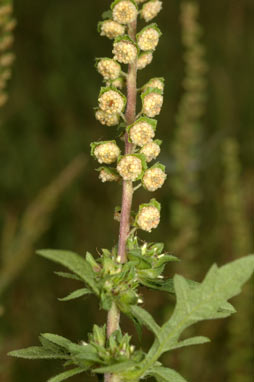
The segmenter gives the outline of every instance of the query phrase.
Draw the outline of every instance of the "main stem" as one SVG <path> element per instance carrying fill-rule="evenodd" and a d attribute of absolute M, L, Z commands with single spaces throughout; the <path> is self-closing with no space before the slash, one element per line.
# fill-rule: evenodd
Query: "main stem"
<path fill-rule="evenodd" d="M 118 256 L 122 264 L 127 261 L 126 248 L 126 244 L 130 230 L 130 219 L 133 194 L 133 185 L 132 181 L 123 181 L 121 215 L 118 248 Z M 129 65 L 127 80 L 127 106 L 125 116 L 127 125 L 131 124 L 135 121 L 136 113 L 137 80 L 137 59 L 135 62 Z M 108 315 L 107 324 L 107 336 L 109 337 L 113 332 L 119 328 L 120 318 L 120 312 L 116 305 L 113 303 Z M 129 24 L 128 31 L 129 36 L 134 42 L 136 39 L 137 19 L 133 23 Z M 128 134 L 126 131 L 125 136 L 125 154 L 131 154 L 133 151 L 133 146 L 128 139 Z M 119 377 L 112 374 L 105 374 L 105 382 L 120 382 Z"/>

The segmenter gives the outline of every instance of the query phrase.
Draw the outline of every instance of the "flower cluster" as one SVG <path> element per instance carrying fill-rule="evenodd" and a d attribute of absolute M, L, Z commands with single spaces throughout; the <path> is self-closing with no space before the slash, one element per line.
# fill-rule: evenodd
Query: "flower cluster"
<path fill-rule="evenodd" d="M 98 99 L 98 107 L 95 112 L 95 117 L 102 125 L 111 126 L 119 126 L 120 134 L 125 135 L 125 155 L 121 154 L 120 146 L 115 141 L 93 142 L 91 152 L 94 158 L 105 167 L 99 167 L 99 179 L 103 182 L 140 182 L 135 189 L 141 187 L 150 192 L 154 192 L 163 186 L 166 179 L 165 167 L 158 162 L 148 169 L 148 164 L 153 161 L 159 156 L 161 141 L 155 138 L 157 123 L 156 117 L 160 114 L 163 103 L 164 79 L 159 77 L 152 78 L 145 83 L 139 90 L 141 94 L 142 108 L 138 116 L 129 123 L 128 113 L 124 116 L 125 107 L 128 100 L 125 95 L 130 93 L 126 91 L 125 87 L 128 83 L 128 76 L 122 66 L 129 65 L 132 71 L 145 69 L 152 61 L 154 52 L 159 42 L 161 32 L 156 23 L 149 24 L 139 31 L 135 36 L 130 31 L 138 16 L 148 23 L 156 17 L 162 8 L 162 0 L 114 0 L 108 13 L 109 18 L 99 23 L 98 32 L 103 36 L 113 39 L 112 56 L 97 59 L 96 66 L 97 70 L 104 80 L 106 87 L 102 87 Z M 160 219 L 160 205 L 153 198 L 150 203 L 141 205 L 137 214 L 133 214 L 131 222 L 137 228 L 149 232 L 158 226 Z"/>

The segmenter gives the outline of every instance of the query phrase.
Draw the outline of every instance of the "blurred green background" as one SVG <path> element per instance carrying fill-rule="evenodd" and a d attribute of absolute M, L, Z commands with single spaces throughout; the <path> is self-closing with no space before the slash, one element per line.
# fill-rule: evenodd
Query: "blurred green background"
<path fill-rule="evenodd" d="M 92 324 L 105 322 L 106 313 L 98 310 L 96 299 L 88 299 L 66 303 L 58 302 L 56 298 L 66 295 L 76 285 L 56 277 L 52 272 L 58 268 L 33 254 L 36 248 L 55 248 L 70 249 L 83 254 L 87 249 L 94 254 L 101 248 L 111 248 L 117 241 L 118 223 L 112 220 L 115 205 L 120 205 L 121 190 L 114 184 L 101 185 L 94 170 L 96 163 L 89 157 L 90 141 L 112 139 L 114 128 L 105 128 L 95 121 L 93 113 L 102 81 L 94 66 L 94 57 L 110 56 L 112 42 L 98 35 L 96 28 L 102 12 L 109 6 L 110 1 L 66 0 L 14 0 L 14 15 L 18 23 L 15 32 L 14 52 L 16 56 L 9 88 L 9 101 L 1 110 L 0 145 L 0 382 L 25 382 L 44 381 L 62 368 L 55 362 L 13 360 L 5 356 L 9 350 L 36 344 L 39 332 L 54 332 L 76 341 L 84 339 Z M 253 195 L 253 90 L 250 85 L 253 78 L 254 34 L 253 0 L 200 1 L 200 22 L 203 32 L 201 42 L 206 50 L 205 59 L 208 66 L 205 94 L 206 111 L 202 105 L 201 119 L 184 125 L 175 121 L 184 95 L 182 83 L 185 73 L 186 58 L 182 41 L 181 0 L 166 1 L 157 22 L 164 33 L 152 64 L 139 74 L 139 86 L 155 75 L 166 78 L 165 104 L 159 120 L 158 137 L 164 140 L 160 160 L 166 165 L 168 176 L 167 185 L 155 196 L 163 205 L 161 227 L 151 235 L 141 237 L 166 242 L 167 251 L 172 251 L 183 260 L 167 273 L 178 272 L 199 281 L 213 262 L 221 264 L 252 251 L 251 220 L 254 208 Z M 251 369 L 253 361 L 253 300 L 253 289 L 250 285 L 235 302 L 241 313 L 224 321 L 204 323 L 196 329 L 196 333 L 212 337 L 213 343 L 166 357 L 165 362 L 179 370 L 190 382 L 251 382 L 254 374 Z M 145 305 L 161 323 L 173 308 L 173 298 L 144 290 Z M 57 183 L 60 173 L 78 155 L 78 159 L 65 177 Z M 146 192 L 138 191 L 134 207 L 151 197 Z M 148 347 L 152 340 L 149 333 L 144 332 L 143 347 Z M 80 376 L 72 380 L 93 382 L 96 378 Z M 123 327 L 134 333 L 132 325 L 124 318 Z M 178 166 L 182 153 L 185 161 L 183 167 Z"/>

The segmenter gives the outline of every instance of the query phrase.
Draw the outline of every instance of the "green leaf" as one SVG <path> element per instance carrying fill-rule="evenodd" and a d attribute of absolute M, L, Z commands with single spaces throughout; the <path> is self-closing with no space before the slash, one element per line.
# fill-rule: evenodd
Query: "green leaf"
<path fill-rule="evenodd" d="M 112 12 L 113 11 L 109 10 L 102 13 L 102 19 L 104 20 L 112 18 Z"/>
<path fill-rule="evenodd" d="M 218 317 L 218 312 L 227 301 L 229 299 L 240 293 L 242 285 L 246 282 L 253 272 L 254 266 L 254 256 L 250 256 L 242 258 L 224 266 L 219 269 L 216 265 L 212 267 L 202 283 L 194 288 L 191 288 L 187 281 L 183 277 L 176 275 L 174 279 L 174 284 L 177 297 L 177 304 L 171 319 L 161 328 L 161 341 L 168 344 L 167 349 L 170 344 L 174 345 L 183 330 L 193 324 L 202 320 L 213 319 Z"/>
<path fill-rule="evenodd" d="M 168 368 L 160 367 L 154 367 L 148 374 L 154 377 L 155 377 L 158 382 L 187 382 L 180 374 L 173 370 Z"/>
<path fill-rule="evenodd" d="M 64 266 L 70 270 L 78 276 L 91 287 L 91 288 L 98 296 L 99 292 L 98 287 L 94 279 L 94 275 L 92 270 L 89 264 L 80 256 L 75 253 L 70 251 L 58 250 L 52 250 L 40 250 L 36 253 L 45 258 L 60 264 Z"/>
<path fill-rule="evenodd" d="M 190 346 L 194 345 L 203 344 L 210 342 L 210 339 L 206 337 L 200 336 L 196 336 L 198 337 L 193 337 L 189 339 L 184 340 L 177 343 L 172 349 L 172 346 L 169 350 L 177 349 L 183 347 Z"/>
<path fill-rule="evenodd" d="M 75 290 L 75 291 L 71 293 L 67 296 L 63 298 L 58 298 L 59 301 L 68 301 L 79 298 L 85 295 L 93 293 L 88 289 L 86 288 L 80 288 L 82 289 Z"/>
<path fill-rule="evenodd" d="M 41 337 L 44 338 L 49 341 L 67 350 L 69 349 L 70 344 L 72 344 L 72 341 L 69 340 L 64 337 L 54 334 L 48 333 L 45 333 L 41 334 Z"/>
<path fill-rule="evenodd" d="M 18 350 L 9 352 L 8 355 L 14 357 L 28 359 L 69 359 L 69 356 L 60 352 L 58 353 L 49 349 L 48 349 L 41 347 L 33 346 L 35 347 L 30 347 L 23 349 Z"/>
<path fill-rule="evenodd" d="M 215 265 L 209 271 L 203 282 L 194 287 L 190 284 L 183 277 L 176 275 L 174 278 L 174 283 L 177 300 L 175 309 L 170 319 L 161 328 L 159 334 L 159 340 L 156 338 L 150 350 L 145 359 L 140 365 L 140 371 L 133 372 L 133 377 L 142 376 L 149 367 L 153 366 L 160 356 L 165 352 L 175 348 L 179 343 L 179 337 L 186 328 L 202 320 L 213 319 L 222 317 L 221 314 L 228 316 L 232 310 L 232 306 L 227 304 L 227 300 L 235 296 L 240 293 L 242 285 L 249 279 L 254 269 L 254 254 L 232 262 L 220 268 Z M 227 312 L 223 312 L 226 306 Z"/>
<path fill-rule="evenodd" d="M 53 272 L 60 277 L 64 278 L 71 279 L 79 281 L 84 281 L 81 278 L 76 275 L 70 273 L 64 272 Z"/>
<path fill-rule="evenodd" d="M 140 321 L 149 329 L 158 337 L 159 337 L 159 334 L 160 328 L 155 321 L 151 315 L 147 311 L 140 307 L 136 306 L 132 306 L 131 309 L 132 312 L 135 317 Z"/>
<path fill-rule="evenodd" d="M 94 369 L 93 371 L 96 373 L 116 373 L 116 374 L 127 371 L 128 369 L 132 369 L 138 365 L 138 364 L 133 361 L 129 360 L 129 361 L 122 362 L 107 366 Z"/>
<path fill-rule="evenodd" d="M 61 382 L 73 376 L 81 373 L 87 370 L 85 369 L 87 368 L 78 368 L 80 367 L 73 369 L 69 370 L 57 375 L 58 376 L 52 377 L 52 378 L 47 381 L 49 382 Z"/>

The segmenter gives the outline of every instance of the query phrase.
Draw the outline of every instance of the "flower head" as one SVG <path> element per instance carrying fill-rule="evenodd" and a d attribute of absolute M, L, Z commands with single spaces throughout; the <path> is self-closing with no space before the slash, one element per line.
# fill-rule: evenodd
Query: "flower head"
<path fill-rule="evenodd" d="M 100 171 L 99 175 L 99 179 L 104 183 L 105 182 L 111 182 L 120 180 L 118 175 L 113 173 L 114 172 L 107 170 L 109 169 L 101 168 Z"/>
<path fill-rule="evenodd" d="M 121 72 L 121 65 L 114 60 L 109 58 L 103 58 L 98 62 L 97 67 L 97 69 L 99 73 L 103 76 L 105 80 L 113 80 L 119 77 Z"/>
<path fill-rule="evenodd" d="M 153 139 L 155 135 L 155 129 L 154 124 L 152 124 L 147 121 L 143 118 L 141 118 L 132 125 L 129 129 L 129 136 L 131 140 L 134 144 L 142 147 Z"/>
<path fill-rule="evenodd" d="M 104 111 L 100 109 L 97 109 L 95 115 L 96 119 L 103 125 L 110 126 L 114 126 L 119 124 L 120 117 L 119 114 L 111 114 L 107 113 Z"/>
<path fill-rule="evenodd" d="M 144 28 L 137 36 L 137 42 L 140 49 L 144 51 L 155 50 L 158 44 L 161 33 L 159 29 L 156 27 L 157 26 L 153 24 L 149 26 Z"/>
<path fill-rule="evenodd" d="M 107 82 L 107 86 L 112 86 L 116 88 L 121 89 L 124 87 L 125 81 L 123 77 L 119 77 L 111 81 L 109 81 Z"/>
<path fill-rule="evenodd" d="M 153 56 L 152 52 L 142 52 L 139 56 L 137 62 L 137 69 L 140 70 L 144 69 L 144 68 L 152 62 Z"/>
<path fill-rule="evenodd" d="M 100 34 L 101 36 L 105 36 L 109 38 L 110 39 L 115 39 L 116 37 L 124 35 L 125 31 L 125 26 L 124 26 L 120 24 L 115 21 L 111 20 L 105 20 L 99 24 L 99 28 Z"/>
<path fill-rule="evenodd" d="M 151 21 L 152 19 L 156 17 L 161 10 L 162 8 L 162 2 L 158 0 L 151 0 L 144 4 L 142 9 L 141 12 L 141 17 L 147 22 Z"/>
<path fill-rule="evenodd" d="M 92 146 L 92 155 L 95 156 L 99 163 L 111 164 L 111 163 L 115 162 L 120 154 L 120 150 L 116 143 L 113 141 L 110 142 L 94 143 L 90 146 Z"/>
<path fill-rule="evenodd" d="M 143 105 L 143 113 L 149 117 L 154 118 L 155 116 L 160 114 L 163 103 L 163 97 L 160 91 L 158 89 L 158 92 L 153 91 L 151 92 L 146 92 L 142 95 Z"/>
<path fill-rule="evenodd" d="M 124 180 L 134 181 L 138 179 L 141 176 L 143 168 L 141 159 L 134 155 L 124 155 L 120 160 L 117 166 L 117 170 L 121 176 Z"/>
<path fill-rule="evenodd" d="M 138 227 L 145 231 L 151 232 L 151 230 L 155 228 L 159 225 L 160 219 L 160 210 L 156 207 L 152 205 L 142 205 L 140 209 L 136 219 L 136 224 L 137 222 Z"/>
<path fill-rule="evenodd" d="M 114 114 L 121 113 L 123 110 L 125 106 L 125 98 L 120 92 L 113 89 L 108 88 L 108 90 L 102 91 L 100 95 L 98 100 L 100 109 L 104 111 L 105 113 L 110 114 Z"/>
<path fill-rule="evenodd" d="M 164 89 L 164 78 L 154 78 L 150 79 L 143 87 L 142 90 L 144 91 L 148 89 L 149 88 L 155 88 L 161 90 L 163 93 Z"/>
<path fill-rule="evenodd" d="M 157 158 L 160 153 L 160 147 L 158 143 L 154 142 L 150 142 L 143 146 L 140 152 L 141 153 L 145 156 L 146 160 L 148 163 Z"/>
<path fill-rule="evenodd" d="M 113 20 L 121 24 L 128 24 L 134 21 L 137 16 L 138 11 L 136 6 L 132 1 L 128 0 L 119 0 L 121 1 L 117 1 L 112 5 L 113 11 L 112 9 L 113 16 Z"/>
<path fill-rule="evenodd" d="M 162 187 L 164 183 L 167 176 L 166 175 L 164 171 L 159 167 L 154 167 L 145 171 L 142 181 L 143 184 L 145 188 L 149 191 L 153 192 Z"/>
<path fill-rule="evenodd" d="M 130 64 L 134 62 L 137 57 L 137 49 L 134 43 L 127 39 L 118 39 L 114 42 L 113 49 L 114 59 L 121 63 L 126 64 Z"/>

